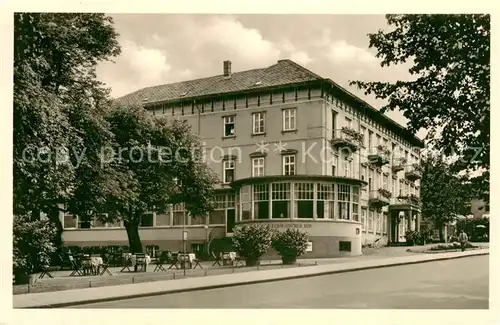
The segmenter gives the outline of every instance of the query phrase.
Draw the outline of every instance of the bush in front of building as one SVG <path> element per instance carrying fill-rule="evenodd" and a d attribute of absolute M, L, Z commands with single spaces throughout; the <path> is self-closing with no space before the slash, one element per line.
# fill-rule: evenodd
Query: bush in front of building
<path fill-rule="evenodd" d="M 29 215 L 25 216 L 15 216 L 13 226 L 13 272 L 15 284 L 25 284 L 29 283 L 30 274 L 35 273 L 50 267 L 52 254 L 57 250 L 53 242 L 58 228 L 48 220 L 32 220 Z"/>
<path fill-rule="evenodd" d="M 268 252 L 272 242 L 273 237 L 273 233 L 267 225 L 255 224 L 251 225 L 239 226 L 235 228 L 232 238 L 233 246 L 237 253 L 244 258 L 247 266 L 254 266 L 259 264 L 261 256 Z"/>
<path fill-rule="evenodd" d="M 273 249 L 278 252 L 282 259 L 283 264 L 294 264 L 297 258 L 305 253 L 307 249 L 309 238 L 308 234 L 300 231 L 296 229 L 288 229 L 282 232 L 276 232 L 273 237 L 272 244 Z"/>

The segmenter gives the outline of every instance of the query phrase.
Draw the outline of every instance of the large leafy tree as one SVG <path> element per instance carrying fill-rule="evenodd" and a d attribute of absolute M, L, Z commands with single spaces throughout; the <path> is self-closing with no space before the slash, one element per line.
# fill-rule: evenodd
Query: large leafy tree
<path fill-rule="evenodd" d="M 97 62 L 110 59 L 120 53 L 116 35 L 111 18 L 103 14 L 59 13 L 15 13 L 14 18 L 14 134 L 13 163 L 14 183 L 13 192 L 14 214 L 38 216 L 41 212 L 46 214 L 59 226 L 59 235 L 62 229 L 58 217 L 58 203 L 75 198 L 76 180 L 94 169 L 97 163 L 96 157 L 102 145 L 111 140 L 111 134 L 107 128 L 103 113 L 107 104 L 107 92 L 95 78 L 95 69 Z M 91 200 L 95 198 L 82 196 L 81 198 Z M 84 156 L 83 160 L 76 158 Z"/>
<path fill-rule="evenodd" d="M 470 206 L 471 194 L 471 188 L 464 178 L 454 174 L 450 166 L 446 163 L 441 155 L 428 155 L 423 157 L 421 165 L 422 173 L 420 196 L 422 203 L 422 217 L 431 221 L 440 232 L 440 239 L 443 240 L 443 226 L 447 223 L 456 220 L 457 215 L 467 214 L 467 211 Z"/>
<path fill-rule="evenodd" d="M 194 217 L 204 216 L 213 209 L 213 187 L 217 179 L 215 175 L 203 160 L 201 145 L 188 124 L 178 120 L 168 120 L 168 118 L 154 117 L 148 114 L 140 107 L 117 107 L 113 108 L 107 117 L 114 140 L 114 146 L 103 150 L 101 158 L 103 172 L 112 178 L 114 182 L 105 182 L 103 186 L 90 179 L 88 185 L 101 193 L 102 201 L 94 201 L 93 212 L 107 212 L 107 214 L 97 214 L 97 218 L 105 222 L 123 221 L 128 237 L 130 249 L 134 252 L 143 252 L 139 232 L 142 215 L 149 210 L 166 211 L 169 204 L 184 203 L 187 211 Z"/>
<path fill-rule="evenodd" d="M 393 28 L 389 31 L 380 31 L 368 35 L 370 40 L 369 46 L 376 48 L 382 67 L 409 62 L 413 63 L 408 72 L 415 77 L 410 81 L 382 82 L 353 81 L 352 84 L 381 99 L 387 100 L 388 104 L 382 107 L 381 111 L 399 109 L 409 121 L 409 128 L 413 133 L 423 128 L 429 131 L 427 138 L 429 144 L 446 155 L 459 157 L 452 166 L 454 171 L 480 171 L 479 176 L 473 178 L 472 182 L 483 197 L 489 200 L 490 133 L 490 16 L 477 14 L 471 15 L 387 15 L 387 24 Z"/>

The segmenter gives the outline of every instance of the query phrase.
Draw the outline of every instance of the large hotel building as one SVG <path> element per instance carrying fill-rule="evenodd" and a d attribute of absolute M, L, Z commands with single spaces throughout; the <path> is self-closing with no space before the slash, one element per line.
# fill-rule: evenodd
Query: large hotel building
<path fill-rule="evenodd" d="M 216 185 L 217 209 L 206 217 L 186 218 L 188 249 L 194 251 L 203 249 L 209 240 L 231 237 L 235 225 L 258 223 L 267 225 L 278 230 L 293 227 L 308 232 L 311 243 L 305 257 L 329 257 L 361 254 L 362 245 L 378 242 L 388 244 L 402 242 L 406 231 L 419 229 L 421 220 L 419 198 L 419 173 L 415 166 L 420 161 L 420 150 L 424 144 L 406 129 L 332 81 L 324 78 L 289 60 L 281 60 L 269 67 L 232 73 L 230 60 L 223 62 L 222 74 L 201 79 L 144 88 L 116 100 L 125 105 L 141 105 L 154 116 L 165 116 L 186 120 L 204 144 L 208 164 L 220 177 L 220 184 Z M 163 250 L 182 250 L 184 208 L 179 204 L 166 211 L 158 211 L 145 214 L 142 219 L 140 234 L 144 246 L 153 246 Z M 63 238 L 65 245 L 94 246 L 128 244 L 127 233 L 121 224 L 99 224 L 87 218 L 60 215 L 64 226 Z"/>

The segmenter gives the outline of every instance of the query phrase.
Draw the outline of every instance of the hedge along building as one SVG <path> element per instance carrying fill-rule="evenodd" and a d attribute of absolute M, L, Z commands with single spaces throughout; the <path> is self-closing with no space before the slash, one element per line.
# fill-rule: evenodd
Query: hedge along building
<path fill-rule="evenodd" d="M 235 225 L 261 223 L 276 229 L 298 228 L 309 233 L 311 244 L 307 256 L 322 257 L 360 254 L 362 245 L 379 240 L 384 243 L 404 241 L 404 231 L 418 229 L 420 224 L 419 195 L 419 173 L 414 164 L 418 163 L 423 142 L 411 134 L 404 128 L 332 81 L 322 77 L 289 60 L 280 60 L 274 65 L 264 68 L 232 73 L 230 60 L 224 62 L 222 75 L 171 84 L 144 88 L 116 100 L 124 105 L 142 105 L 154 116 L 168 116 L 186 121 L 200 137 L 204 145 L 208 164 L 220 177 L 221 183 L 216 185 L 217 209 L 208 216 L 187 217 L 186 223 L 188 248 L 197 251 L 214 238 L 231 237 Z M 140 235 L 144 246 L 156 245 L 163 250 L 182 250 L 183 206 L 178 204 L 167 211 L 158 211 L 145 214 L 141 222 Z M 121 224 L 97 224 L 86 218 L 62 215 L 64 228 L 63 239 L 66 245 L 90 246 L 127 244 L 127 234 Z"/>

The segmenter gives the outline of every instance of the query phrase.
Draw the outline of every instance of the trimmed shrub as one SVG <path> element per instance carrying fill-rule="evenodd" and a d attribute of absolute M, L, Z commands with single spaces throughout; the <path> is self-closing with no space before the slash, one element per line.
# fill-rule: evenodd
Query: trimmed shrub
<path fill-rule="evenodd" d="M 271 246 L 273 236 L 273 232 L 266 225 L 254 224 L 250 225 L 239 226 L 235 228 L 232 238 L 233 246 L 236 251 L 240 256 L 245 258 L 246 264 L 248 266 L 252 266 L 257 265 L 260 261 L 260 257 L 266 253 Z"/>
<path fill-rule="evenodd" d="M 308 234 L 300 231 L 296 229 L 288 229 L 282 232 L 276 232 L 273 237 L 272 244 L 273 249 L 277 251 L 282 258 L 283 264 L 292 264 L 296 262 L 297 257 L 302 255 L 306 252 L 309 239 Z"/>

